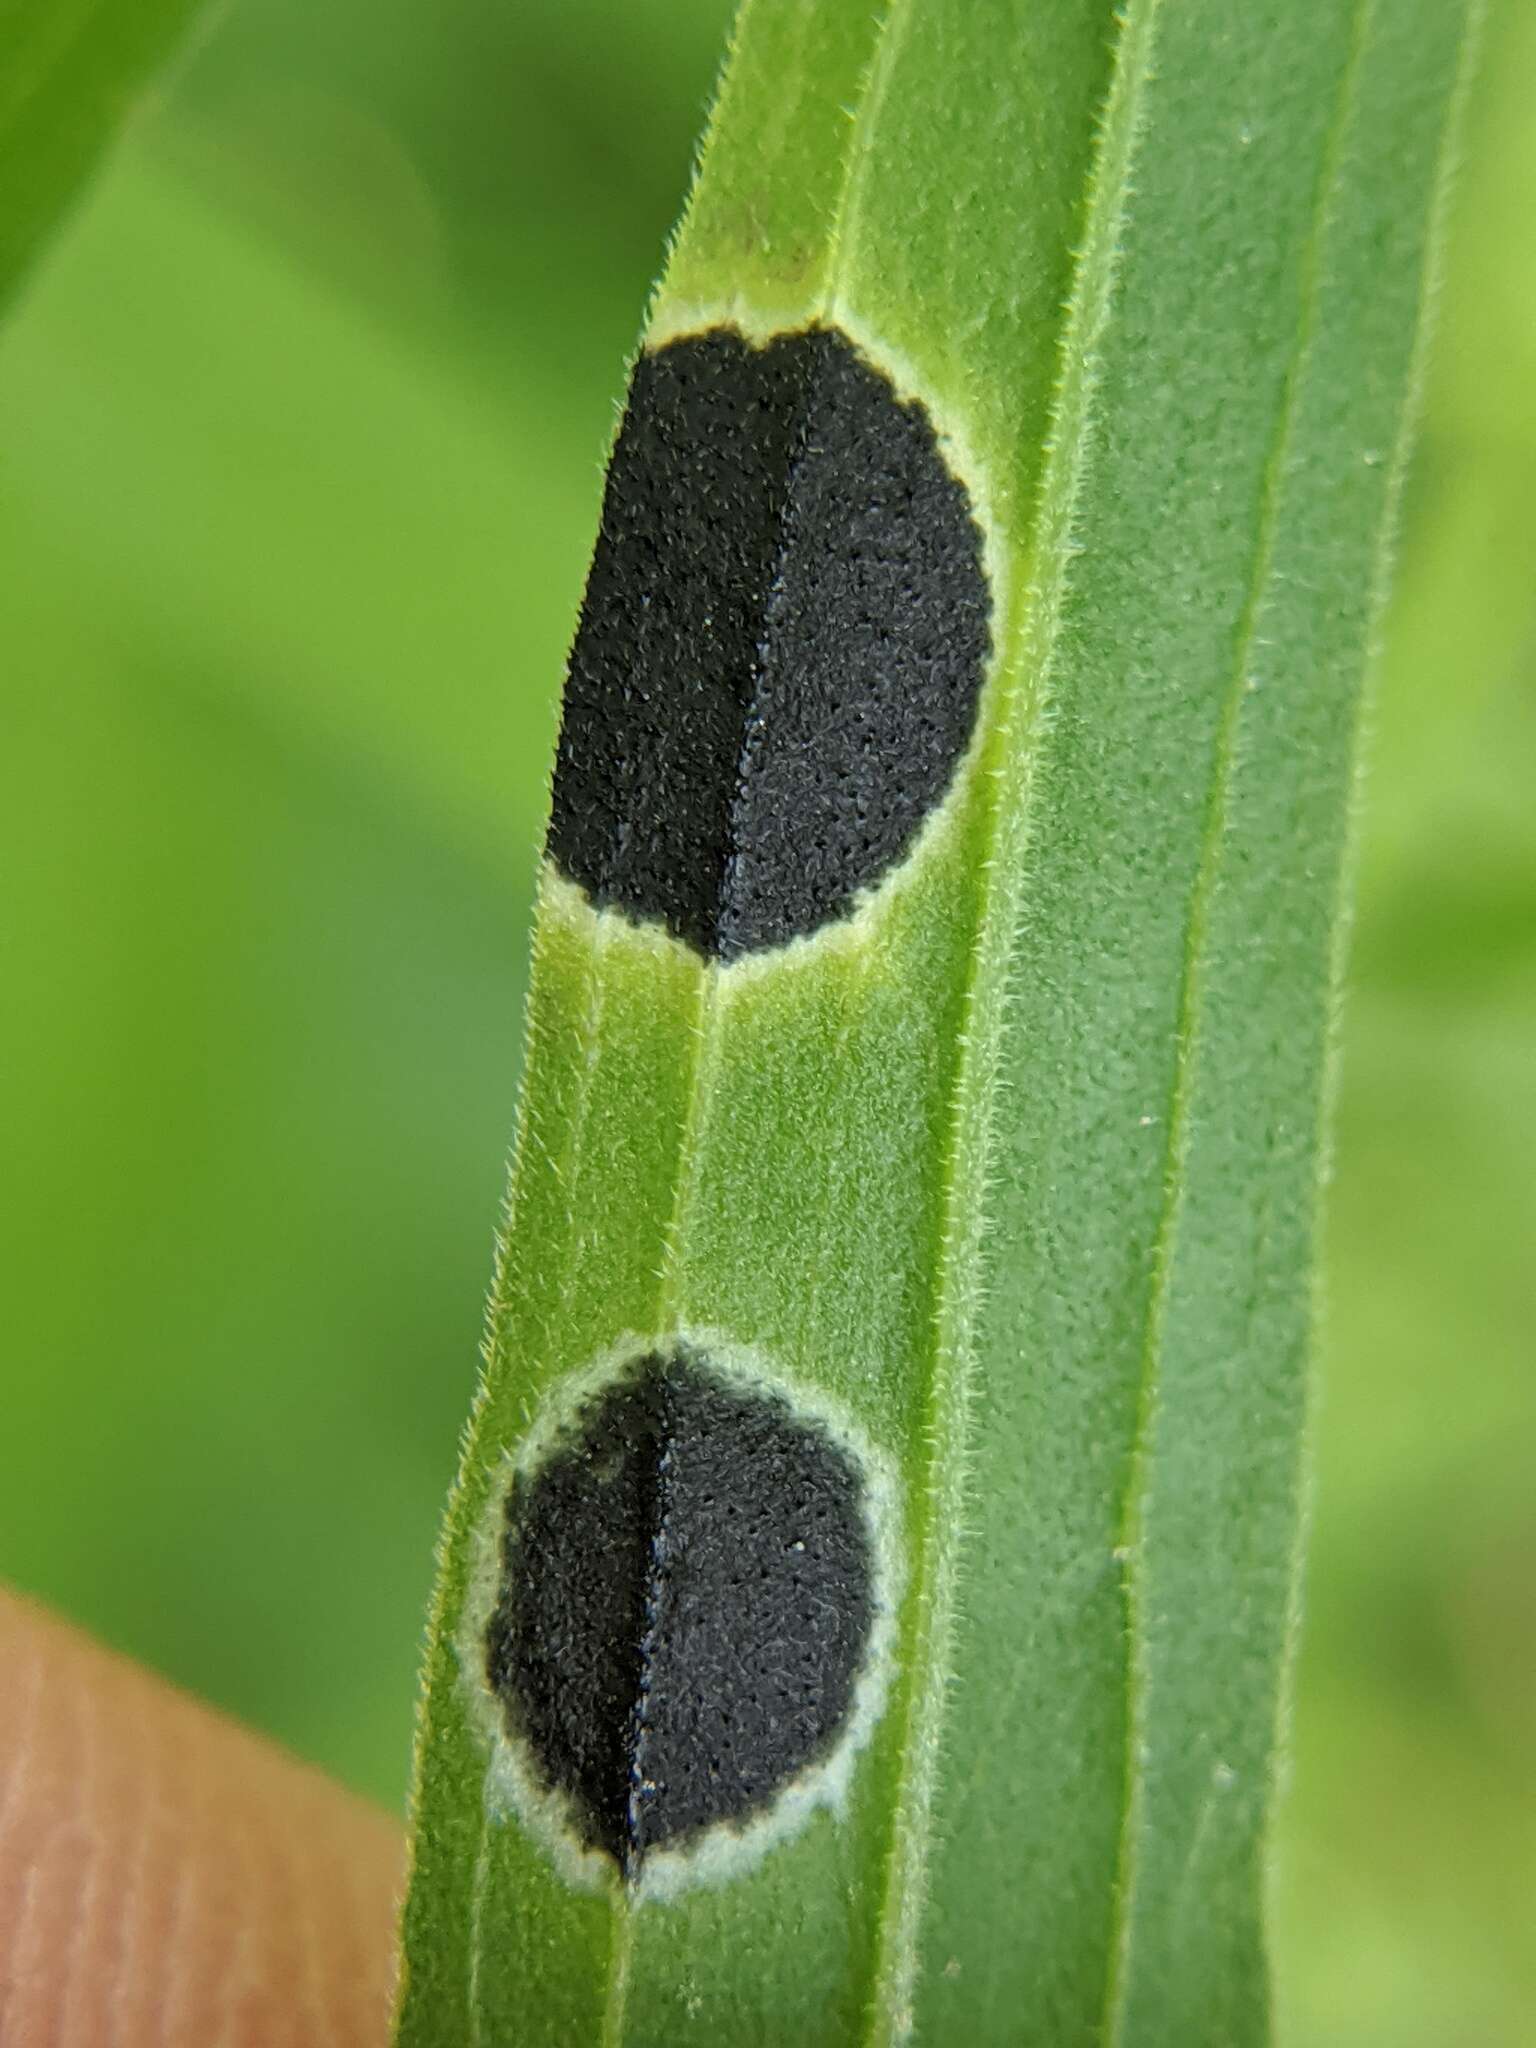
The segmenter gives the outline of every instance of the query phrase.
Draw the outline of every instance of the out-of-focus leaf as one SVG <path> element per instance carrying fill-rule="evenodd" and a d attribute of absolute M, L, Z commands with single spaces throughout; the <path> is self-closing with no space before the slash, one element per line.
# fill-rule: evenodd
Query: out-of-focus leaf
<path fill-rule="evenodd" d="M 171 52 L 197 9 L 200 0 L 0 0 L 0 306 L 10 297 L 27 266 L 111 142 L 147 80 Z"/>

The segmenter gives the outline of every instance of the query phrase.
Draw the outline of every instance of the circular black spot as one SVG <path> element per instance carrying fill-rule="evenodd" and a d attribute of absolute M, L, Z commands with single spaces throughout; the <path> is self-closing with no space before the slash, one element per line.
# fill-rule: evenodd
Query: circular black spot
<path fill-rule="evenodd" d="M 813 327 L 755 347 L 725 328 L 681 339 L 639 359 L 609 471 L 601 527 L 566 683 L 549 840 L 551 857 L 600 904 L 659 921 L 702 952 L 725 959 L 809 933 L 850 911 L 855 894 L 899 862 L 949 785 L 969 741 L 990 647 L 990 598 L 967 488 L 946 468 L 926 409 L 903 400 L 838 330 Z"/>
<path fill-rule="evenodd" d="M 788 1779 L 830 1750 L 848 1716 L 873 1625 L 872 1554 L 855 1462 L 821 1425 L 797 1415 L 782 1396 L 719 1377 L 701 1357 L 681 1351 L 648 1356 L 592 1397 L 545 1462 L 513 1480 L 506 1503 L 500 1593 L 485 1635 L 485 1670 L 512 1732 L 521 1738 L 545 1781 L 566 1795 L 580 1835 L 635 1877 L 647 1851 L 765 1809 Z"/>

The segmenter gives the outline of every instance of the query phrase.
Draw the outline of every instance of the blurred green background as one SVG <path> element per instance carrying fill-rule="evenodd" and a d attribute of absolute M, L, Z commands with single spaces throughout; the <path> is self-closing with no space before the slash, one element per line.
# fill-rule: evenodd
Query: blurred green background
<path fill-rule="evenodd" d="M 0 1013 L 4 1387 L 0 1426 L 0 1571 L 392 1805 L 400 1801 L 434 1532 L 469 1397 L 516 1083 L 526 915 L 558 680 L 593 528 L 610 409 L 685 177 L 727 18 L 727 0 L 230 0 L 138 120 L 0 334 L 0 655 L 7 680 L 0 800 L 5 1001 Z M 1536 252 L 1536 9 L 1496 11 L 1473 117 L 1428 407 L 1376 703 L 1332 1216 L 1315 1527 L 1276 1938 L 1290 2048 L 1487 2048 L 1536 2041 Z"/>

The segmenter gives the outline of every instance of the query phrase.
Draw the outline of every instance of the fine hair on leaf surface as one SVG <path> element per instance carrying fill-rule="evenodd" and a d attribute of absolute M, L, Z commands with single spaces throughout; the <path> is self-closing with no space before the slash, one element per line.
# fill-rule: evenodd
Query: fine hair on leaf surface
<path fill-rule="evenodd" d="M 1262 2043 L 1270 2032 L 1263 1896 L 1297 1574 L 1312 1269 L 1357 712 L 1419 369 L 1427 283 L 1472 10 L 1438 0 L 1266 10 L 899 0 L 884 10 L 751 0 L 740 18 L 697 176 L 635 363 L 569 673 L 535 934 L 522 1117 L 481 1389 L 448 1519 L 422 1710 L 398 2039 L 408 2048 L 467 2043 Z"/>

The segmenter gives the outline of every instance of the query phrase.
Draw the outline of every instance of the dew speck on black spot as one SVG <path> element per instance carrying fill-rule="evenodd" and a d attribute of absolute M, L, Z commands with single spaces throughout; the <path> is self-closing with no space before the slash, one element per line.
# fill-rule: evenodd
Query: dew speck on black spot
<path fill-rule="evenodd" d="M 817 1421 L 797 1415 L 781 1394 L 718 1376 L 701 1356 L 680 1351 L 650 1355 L 593 1396 L 541 1466 L 515 1478 L 506 1501 L 500 1593 L 485 1635 L 485 1671 L 509 1724 L 548 1784 L 568 1796 L 581 1836 L 636 1878 L 647 1852 L 763 1811 L 790 1778 L 833 1748 L 848 1719 L 873 1625 L 873 1562 L 859 1473 L 851 1456 Z"/>
<path fill-rule="evenodd" d="M 817 326 L 755 347 L 727 328 L 679 339 L 639 359 L 608 475 L 601 526 L 567 678 L 549 837 L 550 855 L 597 902 L 664 925 L 703 953 L 726 959 L 816 931 L 902 859 L 949 786 L 972 732 L 990 646 L 990 602 L 980 537 L 965 485 L 948 470 L 924 406 L 903 400 L 838 330 Z"/>

